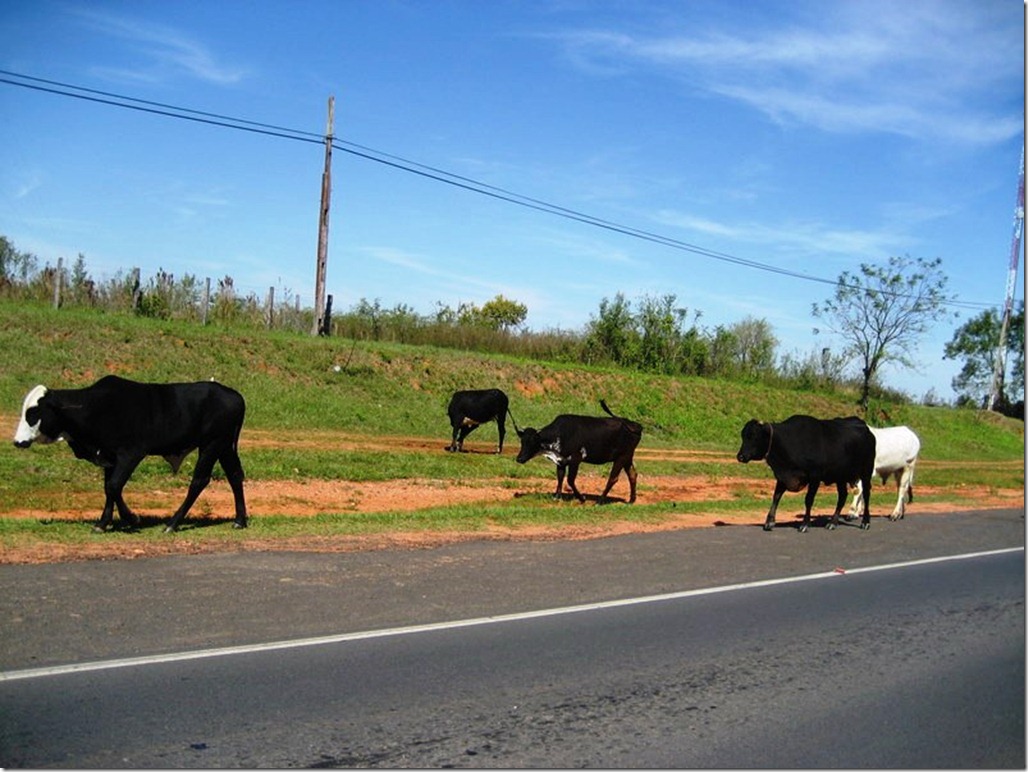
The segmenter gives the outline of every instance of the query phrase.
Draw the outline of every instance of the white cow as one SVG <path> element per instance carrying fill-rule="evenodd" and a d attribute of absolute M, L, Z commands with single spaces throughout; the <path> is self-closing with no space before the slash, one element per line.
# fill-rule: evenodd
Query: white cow
<path fill-rule="evenodd" d="M 920 448 L 920 441 L 917 435 L 907 426 L 884 428 L 870 428 L 876 439 L 875 474 L 880 475 L 884 485 L 891 475 L 895 475 L 898 491 L 898 500 L 890 517 L 893 521 L 904 518 L 906 502 L 913 500 L 912 488 L 915 468 Z M 857 516 L 862 501 L 861 492 L 862 488 L 861 483 L 857 481 L 851 509 L 851 516 Z"/>

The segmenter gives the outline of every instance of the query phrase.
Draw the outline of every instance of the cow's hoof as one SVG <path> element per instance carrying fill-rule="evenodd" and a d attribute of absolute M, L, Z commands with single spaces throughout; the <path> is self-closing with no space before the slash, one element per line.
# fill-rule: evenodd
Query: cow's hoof
<path fill-rule="evenodd" d="M 233 521 L 233 528 L 238 529 L 244 529 L 249 525 L 245 522 Z"/>
<path fill-rule="evenodd" d="M 774 524 L 772 523 L 765 523 L 763 526 L 763 530 L 767 532 L 771 532 L 774 528 Z"/>
<path fill-rule="evenodd" d="M 801 525 L 798 530 L 799 533 L 807 533 L 809 529 L 809 525 Z"/>
<path fill-rule="evenodd" d="M 93 530 L 94 533 L 104 533 L 107 531 L 107 527 L 102 525 L 96 524 L 98 525 L 94 525 Z"/>
<path fill-rule="evenodd" d="M 837 528 L 837 524 L 833 522 L 829 522 L 826 526 L 827 531 L 828 530 L 834 530 Z"/>
<path fill-rule="evenodd" d="M 902 515 L 898 515 L 894 513 L 895 514 L 893 514 L 889 516 L 889 520 L 894 522 L 899 520 L 902 519 Z"/>
<path fill-rule="evenodd" d="M 865 531 L 870 529 L 870 522 L 862 522 L 860 526 L 860 529 Z"/>
<path fill-rule="evenodd" d="M 168 533 L 172 533 L 176 531 L 178 529 L 174 526 L 169 525 L 164 528 L 163 533 L 167 534 Z"/>

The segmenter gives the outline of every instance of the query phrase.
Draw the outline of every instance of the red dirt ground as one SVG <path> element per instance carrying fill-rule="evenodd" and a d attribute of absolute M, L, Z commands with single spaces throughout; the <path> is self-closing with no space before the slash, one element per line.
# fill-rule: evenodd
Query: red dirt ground
<path fill-rule="evenodd" d="M 391 547 L 422 548 L 456 541 L 482 539 L 583 539 L 627 533 L 762 522 L 766 510 L 743 514 L 684 514 L 655 523 L 631 523 L 614 520 L 608 525 L 571 526 L 505 529 L 497 527 L 472 533 L 452 532 L 414 532 L 366 535 L 289 537 L 266 539 L 240 535 L 242 539 L 194 541 L 170 538 L 166 541 L 136 540 L 120 546 L 113 541 L 68 545 L 51 543 L 8 547 L 0 558 L 0 563 L 32 563 L 95 558 L 132 558 L 148 555 L 237 550 L 350 551 Z M 325 513 L 407 511 L 452 504 L 504 502 L 526 494 L 551 493 L 554 480 L 518 480 L 513 488 L 507 479 L 459 481 L 425 479 L 359 483 L 331 480 L 279 481 L 247 481 L 245 495 L 250 516 L 290 514 L 299 517 Z M 732 500 L 741 492 L 771 495 L 770 471 L 767 479 L 698 476 L 651 476 L 640 473 L 638 504 Z M 385 449 L 393 451 L 442 451 L 445 442 L 403 437 L 370 438 L 333 432 L 282 437 L 268 432 L 246 431 L 241 446 L 258 447 Z M 960 503 L 930 504 L 923 501 L 936 490 L 918 485 L 919 499 L 907 509 L 913 516 L 954 510 L 1024 506 L 1024 489 L 995 490 L 983 485 L 962 487 L 958 492 Z M 101 503 L 95 494 L 70 498 L 60 511 L 15 510 L 3 516 L 94 521 Z M 188 517 L 195 519 L 214 513 L 223 518 L 233 511 L 232 495 L 226 481 L 215 481 L 206 489 Z M 652 459 L 730 461 L 730 454 L 660 449 L 640 449 L 636 457 L 641 466 Z M 568 501 L 567 506 L 593 506 L 606 478 L 606 468 L 592 472 L 583 467 L 578 480 L 579 489 L 592 498 L 583 505 Z M 147 491 L 148 507 L 141 514 L 171 513 L 180 502 L 182 491 Z M 890 484 L 879 500 L 879 511 L 886 515 L 894 503 L 895 490 Z M 487 453 L 493 449 L 489 443 L 465 443 L 471 453 Z M 627 481 L 622 476 L 611 493 L 616 498 L 627 495 Z"/>

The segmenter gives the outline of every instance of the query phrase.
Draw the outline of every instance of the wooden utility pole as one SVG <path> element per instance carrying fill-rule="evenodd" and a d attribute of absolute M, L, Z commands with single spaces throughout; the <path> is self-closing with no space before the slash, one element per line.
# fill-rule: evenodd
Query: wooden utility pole
<path fill-rule="evenodd" d="M 331 161 L 334 115 L 334 97 L 330 95 L 328 103 L 328 120 L 325 141 L 325 160 L 322 183 L 318 241 L 315 292 L 315 307 L 313 335 L 328 335 L 325 304 L 326 290 L 327 252 L 331 187 Z"/>

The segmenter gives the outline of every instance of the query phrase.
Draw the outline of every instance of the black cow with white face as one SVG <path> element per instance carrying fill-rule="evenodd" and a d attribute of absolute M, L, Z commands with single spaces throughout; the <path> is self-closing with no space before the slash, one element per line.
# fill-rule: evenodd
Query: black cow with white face
<path fill-rule="evenodd" d="M 516 430 L 521 440 L 521 449 L 515 461 L 522 464 L 540 454 L 556 464 L 557 484 L 554 497 L 560 498 L 566 471 L 568 484 L 575 496 L 582 502 L 586 500 L 576 487 L 575 482 L 580 463 L 601 464 L 612 462 L 612 469 L 599 500 L 604 501 L 622 471 L 626 472 L 630 486 L 629 503 L 635 503 L 637 474 L 634 464 L 634 453 L 641 439 L 642 427 L 639 423 L 614 415 L 602 399 L 600 403 L 609 418 L 568 414 L 559 415 L 549 424 L 538 431 L 532 428 Z"/>
<path fill-rule="evenodd" d="M 137 526 L 140 518 L 127 507 L 122 496 L 123 488 L 145 456 L 164 456 L 175 473 L 185 456 L 199 448 L 199 453 L 186 497 L 165 528 L 174 532 L 208 482 L 215 462 L 221 463 L 235 498 L 235 528 L 247 527 L 247 516 L 243 490 L 244 472 L 236 449 L 245 414 L 245 401 L 237 391 L 214 382 L 161 384 L 141 383 L 110 375 L 88 387 L 77 389 L 48 389 L 40 384 L 30 391 L 25 400 L 13 443 L 19 448 L 65 440 L 76 456 L 104 468 L 105 506 L 95 529 L 103 532 L 110 527 L 115 506 L 123 523 Z"/>
<path fill-rule="evenodd" d="M 494 388 L 482 390 L 468 390 L 458 391 L 453 394 L 447 409 L 452 430 L 452 441 L 447 450 L 451 452 L 463 452 L 463 443 L 468 434 L 480 425 L 492 421 L 496 421 L 498 432 L 498 445 L 496 453 L 502 453 L 505 431 L 505 418 L 509 411 L 509 401 L 507 396 L 502 390 Z"/>
<path fill-rule="evenodd" d="M 764 525 L 766 531 L 773 530 L 777 508 L 784 491 L 797 492 L 807 487 L 804 517 L 799 531 L 808 531 L 812 505 L 821 483 L 836 484 L 838 492 L 838 502 L 833 516 L 827 527 L 832 530 L 837 526 L 839 515 L 847 497 L 848 486 L 859 481 L 863 490 L 864 512 L 861 528 L 867 530 L 870 526 L 869 504 L 871 479 L 874 472 L 876 439 L 864 421 L 856 417 L 819 419 L 806 415 L 795 415 L 779 423 L 764 423 L 753 419 L 746 423 L 741 432 L 742 443 L 736 459 L 740 462 L 766 460 L 775 475 L 776 483 L 771 506 Z"/>

